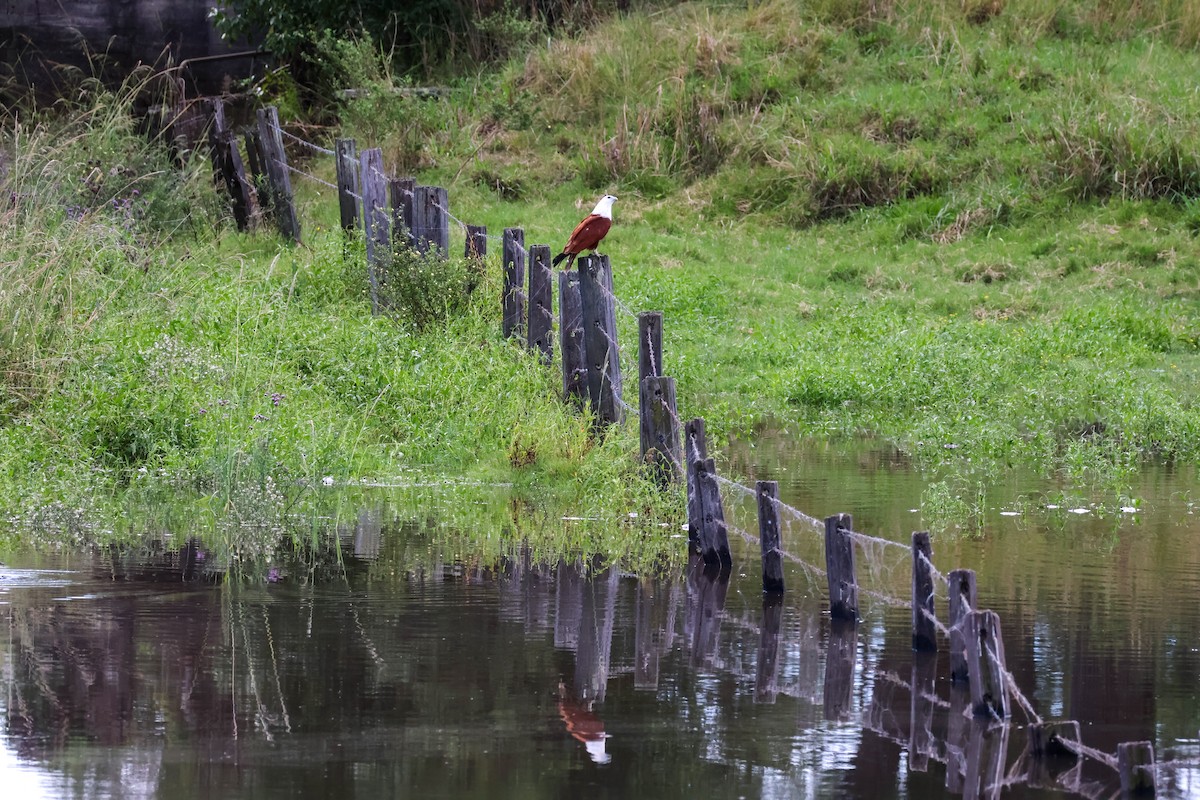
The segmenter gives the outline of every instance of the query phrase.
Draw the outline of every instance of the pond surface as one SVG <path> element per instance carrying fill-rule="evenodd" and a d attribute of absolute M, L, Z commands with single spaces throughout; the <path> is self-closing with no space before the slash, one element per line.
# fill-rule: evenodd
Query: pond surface
<path fill-rule="evenodd" d="M 671 580 L 650 580 L 576 563 L 539 564 L 520 550 L 487 562 L 436 543 L 424 524 L 382 507 L 343 532 L 341 566 L 313 573 L 287 564 L 251 586 L 212 578 L 201 549 L 185 548 L 149 560 L 118 554 L 59 557 L 19 553 L 0 568 L 0 783 L 5 798 L 225 798 L 536 797 L 770 798 L 1113 797 L 1120 789 L 1115 770 L 1094 759 L 1038 765 L 1023 759 L 1026 718 L 1018 707 L 1009 726 L 988 726 L 962 716 L 966 694 L 950 685 L 945 647 L 933 659 L 913 658 L 911 639 L 909 534 L 922 526 L 918 509 L 926 482 L 890 450 L 867 443 L 854 447 L 733 448 L 730 465 L 740 474 L 780 480 L 782 500 L 816 516 L 851 511 L 857 530 L 905 545 L 868 544 L 857 553 L 864 619 L 856 626 L 830 623 L 824 578 L 799 563 L 823 564 L 822 541 L 810 524 L 794 518 L 784 532 L 787 591 L 781 603 L 763 603 L 756 546 L 734 535 L 734 573 L 712 580 L 697 570 Z M 1196 475 L 1159 469 L 1143 473 L 1136 514 L 1045 508 L 1019 483 L 994 489 L 977 537 L 936 536 L 933 561 L 942 573 L 961 566 L 978 572 L 980 605 L 999 612 L 1008 668 L 1040 717 L 1079 721 L 1084 744 L 1111 755 L 1122 741 L 1150 740 L 1158 757 L 1160 797 L 1200 797 L 1200 521 L 1193 513 Z M 751 505 L 733 489 L 726 512 L 735 531 L 757 532 Z"/>

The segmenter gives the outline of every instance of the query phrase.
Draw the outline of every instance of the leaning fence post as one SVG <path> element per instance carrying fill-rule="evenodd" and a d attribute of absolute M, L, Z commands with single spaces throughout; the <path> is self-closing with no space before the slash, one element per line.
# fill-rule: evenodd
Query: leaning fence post
<path fill-rule="evenodd" d="M 210 143 L 215 170 L 225 185 L 231 199 L 231 208 L 238 230 L 245 231 L 249 229 L 251 204 L 249 188 L 245 173 L 245 169 L 232 132 L 227 127 L 222 99 L 216 98 L 212 101 L 213 120 L 210 135 Z"/>
<path fill-rule="evenodd" d="M 553 313 L 552 308 L 552 285 L 550 265 L 551 254 L 549 245 L 530 245 L 529 252 L 528 328 L 527 337 L 528 347 L 540 354 L 543 363 L 549 365 L 552 360 Z"/>
<path fill-rule="evenodd" d="M 640 442 L 642 462 L 650 466 L 660 486 L 664 488 L 679 480 L 682 464 L 679 421 L 676 411 L 676 389 L 674 377 L 647 377 L 642 380 L 639 395 Z"/>
<path fill-rule="evenodd" d="M 268 107 L 257 110 L 257 122 L 263 158 L 263 167 L 269 183 L 276 220 L 281 233 L 296 242 L 301 241 L 301 229 L 295 209 L 290 177 L 276 107 Z"/>
<path fill-rule="evenodd" d="M 758 480 L 756 484 L 756 493 L 762 563 L 763 593 L 777 594 L 784 592 L 784 578 L 782 560 L 781 535 L 778 506 L 778 481 Z"/>
<path fill-rule="evenodd" d="M 522 228 L 505 228 L 503 235 L 503 262 L 504 268 L 502 333 L 505 338 L 519 337 L 524 330 L 525 318 L 525 300 L 523 292 L 525 274 L 526 254 L 524 243 L 524 232 Z"/>
<path fill-rule="evenodd" d="M 359 199 L 362 195 L 359 178 L 359 164 L 355 139 L 350 138 L 338 138 L 335 142 L 335 164 L 339 201 L 340 220 L 342 229 L 348 231 L 356 229 L 359 223 Z"/>
<path fill-rule="evenodd" d="M 424 255 L 433 251 L 443 260 L 449 257 L 449 231 L 448 194 L 446 188 L 431 186 L 417 186 L 415 190 L 414 213 L 414 244 L 416 249 Z"/>
<path fill-rule="evenodd" d="M 963 622 L 968 669 L 972 710 L 976 716 L 993 717 L 1000 720 L 1007 719 L 1009 709 L 1006 680 L 1006 665 L 1004 647 L 1001 635 L 999 617 L 994 611 L 968 611 Z"/>
<path fill-rule="evenodd" d="M 415 249 L 415 241 L 413 235 L 415 223 L 415 200 L 416 180 L 410 177 L 391 178 L 388 182 L 390 200 L 392 208 L 392 245 L 394 249 L 404 247 Z"/>
<path fill-rule="evenodd" d="M 581 408 L 587 395 L 586 370 L 586 357 L 583 337 L 581 300 L 579 286 L 579 274 L 576 270 L 559 271 L 560 351 L 562 356 L 563 390 L 564 400 L 574 399 Z"/>
<path fill-rule="evenodd" d="M 1149 741 L 1119 743 L 1117 750 L 1117 766 L 1123 796 L 1153 797 L 1156 793 L 1156 780 L 1153 743 Z"/>
<path fill-rule="evenodd" d="M 913 532 L 912 538 L 912 650 L 927 652 L 937 652 L 937 642 L 936 617 L 930 536 L 929 532 Z"/>
<path fill-rule="evenodd" d="M 622 382 L 619 354 L 616 338 L 616 323 L 614 297 L 611 288 L 611 267 L 608 257 L 601 254 L 578 258 L 585 348 L 587 360 L 589 395 L 594 414 L 601 424 L 618 424 L 623 421 Z"/>
<path fill-rule="evenodd" d="M 382 151 L 379 147 L 361 151 L 360 155 L 363 225 L 365 235 L 367 264 L 372 314 L 376 315 L 380 312 L 381 298 L 380 286 L 390 257 L 390 216 L 387 202 L 388 198 L 387 179 L 383 171 Z"/>
<path fill-rule="evenodd" d="M 639 382 L 649 376 L 660 376 L 664 374 L 662 359 L 662 328 L 663 314 L 659 311 L 651 311 L 638 313 L 639 332 L 638 349 Z"/>
<path fill-rule="evenodd" d="M 687 467 L 687 501 L 689 544 L 699 552 L 700 546 L 701 514 L 698 467 L 707 460 L 707 451 L 704 418 L 695 418 L 685 424 L 684 437 L 684 456 Z"/>
<path fill-rule="evenodd" d="M 833 618 L 854 621 L 858 620 L 858 588 L 856 580 L 855 558 L 853 542 L 850 536 L 852 529 L 852 519 L 850 514 L 838 514 L 825 518 L 825 550 L 830 602 L 830 613 Z"/>
<path fill-rule="evenodd" d="M 948 576 L 949 633 L 950 664 L 951 681 L 957 683 L 969 681 L 969 674 L 966 653 L 964 618 L 968 612 L 975 610 L 977 606 L 977 587 L 975 571 L 967 569 L 952 570 Z"/>

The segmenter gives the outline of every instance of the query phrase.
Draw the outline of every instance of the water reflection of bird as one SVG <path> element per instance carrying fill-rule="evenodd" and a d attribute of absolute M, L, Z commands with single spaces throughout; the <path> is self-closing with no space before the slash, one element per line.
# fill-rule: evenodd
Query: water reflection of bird
<path fill-rule="evenodd" d="M 584 744 L 590 758 L 597 764 L 608 764 L 611 760 L 612 756 L 606 752 L 605 741 L 608 737 L 604 730 L 604 723 L 592 710 L 593 701 L 581 702 L 572 697 L 564 684 L 560 681 L 558 689 L 558 706 L 559 714 L 566 726 L 567 732 L 578 741 Z"/>
<path fill-rule="evenodd" d="M 569 258 L 566 269 L 570 269 L 576 257 L 585 250 L 595 250 L 600 242 L 610 230 L 612 223 L 612 206 L 617 197 L 605 194 L 598 202 L 592 212 L 579 223 L 571 234 L 562 252 L 552 260 L 552 266 L 557 266 L 564 259 Z"/>

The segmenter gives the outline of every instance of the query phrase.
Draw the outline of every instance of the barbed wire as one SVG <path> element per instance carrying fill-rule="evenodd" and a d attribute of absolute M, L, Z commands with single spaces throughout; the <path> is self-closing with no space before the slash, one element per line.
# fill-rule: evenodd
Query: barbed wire
<path fill-rule="evenodd" d="M 335 151 L 320 146 L 293 134 L 282 128 L 282 125 L 275 128 L 284 136 L 319 153 L 332 156 L 337 155 Z"/>

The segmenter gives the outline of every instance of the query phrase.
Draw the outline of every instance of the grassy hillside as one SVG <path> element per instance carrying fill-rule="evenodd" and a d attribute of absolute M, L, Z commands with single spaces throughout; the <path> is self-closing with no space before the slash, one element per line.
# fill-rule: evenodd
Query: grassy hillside
<path fill-rule="evenodd" d="M 616 225 L 604 245 L 616 268 L 616 292 L 630 310 L 664 310 L 666 372 L 678 378 L 681 415 L 706 417 L 714 435 L 749 434 L 766 419 L 796 434 L 889 436 L 935 474 L 984 483 L 1015 461 L 1062 475 L 1078 490 L 1116 498 L 1145 457 L 1195 463 L 1199 457 L 1200 107 L 1196 14 L 1186 5 L 1057 4 L 913 1 L 846 10 L 848 3 L 681 4 L 601 22 L 572 38 L 539 40 L 501 70 L 457 82 L 447 99 L 428 101 L 377 90 L 342 107 L 343 132 L 383 148 L 389 168 L 449 187 L 454 214 L 495 231 L 514 224 L 555 248 L 602 191 L 617 194 Z M 333 196 L 318 183 L 298 182 L 307 243 L 288 248 L 268 232 L 238 236 L 217 204 L 202 157 L 180 171 L 133 130 L 126 98 L 92 88 L 76 106 L 6 124 L 6 189 L 13 201 L 0 218 L 4 392 L 0 482 L 6 515 L 28 521 L 86 514 L 103 531 L 135 500 L 186 487 L 226 511 L 247 491 L 279 517 L 320 498 L 323 479 L 496 480 L 537 501 L 550 497 L 604 519 L 678 516 L 678 497 L 660 501 L 635 472 L 636 430 L 599 438 L 556 398 L 557 377 L 499 337 L 497 261 L 472 295 L 441 304 L 445 318 L 370 318 L 358 246 L 341 241 Z M 343 43 L 330 49 L 367 88 L 392 82 L 366 46 Z M 316 158 L 302 165 L 328 180 L 333 166 Z M 634 342 L 634 319 L 621 313 L 622 341 Z"/>

